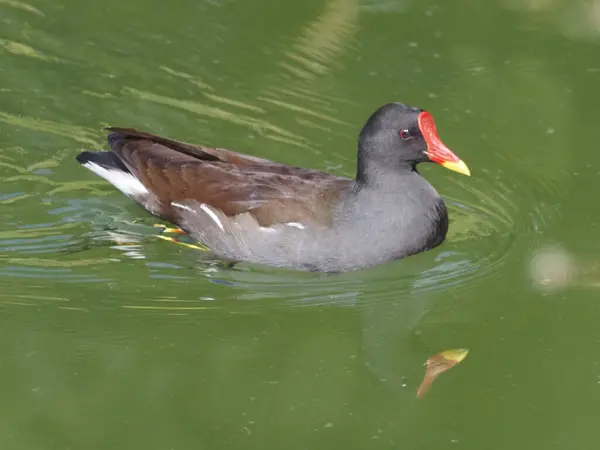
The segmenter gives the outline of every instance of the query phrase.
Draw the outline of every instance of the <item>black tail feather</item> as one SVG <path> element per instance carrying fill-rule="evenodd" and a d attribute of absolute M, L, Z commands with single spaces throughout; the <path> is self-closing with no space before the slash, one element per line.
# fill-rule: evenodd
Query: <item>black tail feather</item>
<path fill-rule="evenodd" d="M 84 151 L 75 157 L 79 163 L 83 165 L 88 162 L 92 162 L 98 165 L 107 169 L 118 169 L 124 172 L 130 173 L 130 172 L 122 161 L 118 157 L 115 153 L 107 151 Z"/>

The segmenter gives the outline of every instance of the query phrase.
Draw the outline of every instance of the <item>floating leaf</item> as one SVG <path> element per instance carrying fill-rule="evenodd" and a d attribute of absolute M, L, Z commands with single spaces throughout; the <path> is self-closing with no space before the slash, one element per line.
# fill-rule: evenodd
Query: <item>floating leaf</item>
<path fill-rule="evenodd" d="M 464 359 L 467 355 L 469 351 L 468 349 L 450 349 L 442 352 L 430 357 L 425 363 L 426 371 L 424 378 L 417 392 L 417 397 L 420 398 L 424 395 L 431 386 L 434 380 L 442 373 L 453 367 Z"/>

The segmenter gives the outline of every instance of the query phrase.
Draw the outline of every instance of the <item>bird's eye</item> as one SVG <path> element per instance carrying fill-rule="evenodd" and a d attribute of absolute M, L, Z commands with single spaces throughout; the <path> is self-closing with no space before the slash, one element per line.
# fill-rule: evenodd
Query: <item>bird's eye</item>
<path fill-rule="evenodd" d="M 404 129 L 399 132 L 399 136 L 403 139 L 408 139 L 411 137 L 410 133 L 408 129 Z"/>

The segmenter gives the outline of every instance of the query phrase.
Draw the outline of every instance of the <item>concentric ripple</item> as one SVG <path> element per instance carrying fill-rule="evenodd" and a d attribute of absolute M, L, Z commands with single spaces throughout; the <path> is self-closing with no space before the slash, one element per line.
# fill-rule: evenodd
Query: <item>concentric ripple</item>
<path fill-rule="evenodd" d="M 115 307 L 189 314 L 196 310 L 219 307 L 219 299 L 224 296 L 245 302 L 244 312 L 259 311 L 273 300 L 283 306 L 312 306 L 325 305 L 355 308 L 366 302 L 371 305 L 398 301 L 405 297 L 421 293 L 474 286 L 496 275 L 508 262 L 514 246 L 540 231 L 556 212 L 534 199 L 548 191 L 548 185 L 527 180 L 527 186 L 537 188 L 525 190 L 507 184 L 484 173 L 467 181 L 450 176 L 443 189 L 450 193 L 445 197 L 451 220 L 450 230 L 445 243 L 436 249 L 395 262 L 356 272 L 343 274 L 315 274 L 244 264 L 227 269 L 207 262 L 205 254 L 153 238 L 158 232 L 152 225 L 153 219 L 116 193 L 109 193 L 111 199 L 118 198 L 118 202 L 109 203 L 103 197 L 94 197 L 84 200 L 72 199 L 66 205 L 46 210 L 54 222 L 16 224 L 0 233 L 0 246 L 3 250 L 0 273 L 5 279 L 24 278 L 50 279 L 56 282 L 126 284 L 117 266 L 122 266 L 148 280 L 144 285 L 155 283 L 158 288 L 152 296 L 130 297 L 112 302 Z M 185 286 L 186 295 L 171 295 L 176 286 Z"/>

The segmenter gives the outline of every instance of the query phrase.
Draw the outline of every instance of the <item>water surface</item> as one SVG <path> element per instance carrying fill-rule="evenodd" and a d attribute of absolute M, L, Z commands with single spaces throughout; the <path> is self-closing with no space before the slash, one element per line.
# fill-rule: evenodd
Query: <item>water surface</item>
<path fill-rule="evenodd" d="M 306 2 L 190 0 L 176 3 L 54 0 L 0 0 L 0 439 L 0 447 L 8 449 L 330 449 L 334 448 L 595 449 L 600 399 L 600 312 L 596 237 L 600 215 L 594 199 L 600 182 L 596 98 L 600 91 L 600 4 L 594 1 L 539 0 L 465 1 L 313 0 Z M 101 179 L 78 166 L 74 158 L 80 150 L 105 148 L 104 125 L 135 127 L 182 140 L 224 147 L 283 162 L 351 176 L 355 170 L 356 136 L 371 111 L 392 100 L 427 108 L 435 118 L 442 140 L 468 163 L 474 176 L 467 178 L 431 165 L 421 171 L 448 202 L 452 222 L 447 242 L 430 252 L 356 273 L 335 275 L 293 272 L 246 264 L 227 270 L 203 264 L 197 252 L 156 239 L 153 219 Z M 533 255 L 546 245 L 559 246 L 574 274 L 570 281 L 542 290 L 529 264 Z M 440 350 L 470 348 L 468 359 L 438 379 L 423 400 L 415 398 L 427 358 Z"/>

